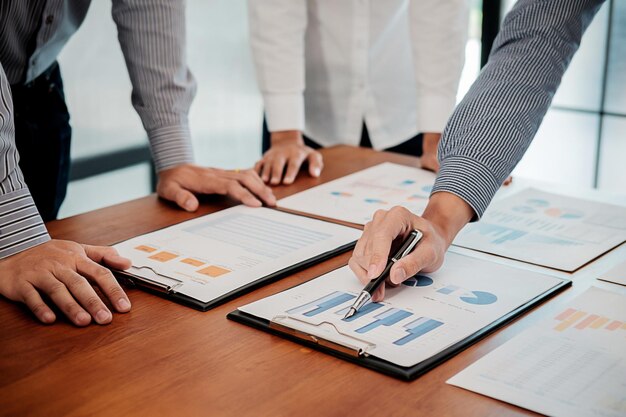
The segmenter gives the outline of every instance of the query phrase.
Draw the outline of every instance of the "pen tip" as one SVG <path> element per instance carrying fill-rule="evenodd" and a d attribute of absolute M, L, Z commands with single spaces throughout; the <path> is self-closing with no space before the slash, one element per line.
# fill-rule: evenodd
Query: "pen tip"
<path fill-rule="evenodd" d="M 348 311 L 344 317 L 344 321 L 345 320 L 351 317 L 355 314 L 356 311 L 352 306 L 349 311 Z"/>

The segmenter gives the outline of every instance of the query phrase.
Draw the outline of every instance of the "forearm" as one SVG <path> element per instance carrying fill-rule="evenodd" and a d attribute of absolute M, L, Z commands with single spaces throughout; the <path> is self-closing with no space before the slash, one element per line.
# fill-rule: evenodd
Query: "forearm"
<path fill-rule="evenodd" d="M 151 148 L 157 171 L 161 171 L 180 164 L 193 162 L 193 153 L 188 122 L 188 112 L 196 90 L 195 81 L 186 64 L 185 39 L 185 2 L 181 0 L 142 0 L 138 1 L 114 0 L 112 14 L 118 29 L 118 35 L 133 87 L 132 102 L 141 119 L 150 140 Z"/>
<path fill-rule="evenodd" d="M 482 215 L 496 192 L 526 151 L 540 124 L 551 102 L 552 98 L 571 59 L 578 47 L 582 36 L 603 0 L 554 0 L 550 1 L 530 0 L 520 0 L 506 18 L 496 40 L 488 63 L 461 103 L 457 106 L 444 131 L 439 147 L 440 169 L 433 192 L 445 191 L 459 196 L 473 208 L 476 219 Z"/>
<path fill-rule="evenodd" d="M 449 247 L 458 233 L 467 223 L 469 223 L 474 215 L 474 210 L 466 201 L 454 194 L 446 192 L 440 192 L 432 195 L 422 216 L 425 219 L 431 222 L 445 240 Z"/>
<path fill-rule="evenodd" d="M 249 0 L 250 43 L 259 87 L 263 97 L 265 112 L 269 130 L 272 132 L 304 129 L 304 100 L 303 95 L 305 82 L 304 51 L 304 36 L 307 24 L 307 8 L 305 0 Z"/>
<path fill-rule="evenodd" d="M 48 233 L 38 212 L 19 168 L 18 163 L 19 158 L 15 143 L 12 100 L 10 86 L 0 65 L 0 259 L 7 257 L 50 240 Z"/>

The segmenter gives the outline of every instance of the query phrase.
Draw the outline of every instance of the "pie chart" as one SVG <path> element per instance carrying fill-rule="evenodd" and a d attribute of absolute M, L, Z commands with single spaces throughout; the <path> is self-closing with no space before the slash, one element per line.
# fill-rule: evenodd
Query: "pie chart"
<path fill-rule="evenodd" d="M 495 303 L 497 300 L 497 296 L 491 293 L 482 291 L 472 291 L 460 297 L 461 300 L 469 304 L 480 305 L 487 305 Z"/>
<path fill-rule="evenodd" d="M 433 282 L 432 278 L 429 277 L 424 275 L 416 275 L 408 279 L 403 282 L 403 285 L 413 287 L 423 287 L 431 285 Z"/>

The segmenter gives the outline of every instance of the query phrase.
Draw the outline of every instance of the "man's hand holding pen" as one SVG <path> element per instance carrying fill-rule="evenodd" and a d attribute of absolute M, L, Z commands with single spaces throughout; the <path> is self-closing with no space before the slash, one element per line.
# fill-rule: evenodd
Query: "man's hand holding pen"
<path fill-rule="evenodd" d="M 475 211 L 464 201 L 451 193 L 441 192 L 432 196 L 426 209 L 421 217 L 402 207 L 395 207 L 387 211 L 381 210 L 375 213 L 373 220 L 365 225 L 364 231 L 356 246 L 348 265 L 364 285 L 381 274 L 387 265 L 393 242 L 397 239 L 404 239 L 414 230 L 420 230 L 423 235 L 419 245 L 411 252 L 391 266 L 387 283 L 397 285 L 420 272 L 433 272 L 441 267 L 446 251 L 461 228 L 471 220 Z M 384 298 L 385 286 L 381 285 L 373 294 L 372 301 L 380 301 Z"/>

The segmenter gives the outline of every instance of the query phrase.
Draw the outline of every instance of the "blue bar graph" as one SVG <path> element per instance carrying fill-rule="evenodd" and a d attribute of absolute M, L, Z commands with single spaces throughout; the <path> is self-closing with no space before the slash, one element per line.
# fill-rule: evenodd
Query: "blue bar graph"
<path fill-rule="evenodd" d="M 425 317 L 422 317 L 418 319 L 411 322 L 404 326 L 409 334 L 393 342 L 396 345 L 401 346 L 406 344 L 435 329 L 444 324 L 444 323 L 436 320 Z"/>
<path fill-rule="evenodd" d="M 382 325 L 387 326 L 391 326 L 400 321 L 412 315 L 410 312 L 402 310 L 395 308 L 390 308 L 390 309 L 376 316 L 375 315 L 376 320 L 356 330 L 356 333 L 365 333 L 375 329 Z"/>
<path fill-rule="evenodd" d="M 447 294 L 445 295 L 450 294 L 455 291 L 459 289 L 460 287 L 453 285 L 449 285 L 449 286 L 444 287 L 437 290 L 438 293 Z"/>
<path fill-rule="evenodd" d="M 509 241 L 516 240 L 526 235 L 527 232 L 522 231 L 497 225 L 493 224 L 485 223 L 477 223 L 471 228 L 478 233 L 485 236 L 492 238 L 491 243 L 499 245 L 505 243 Z"/>
<path fill-rule="evenodd" d="M 377 303 L 368 303 L 359 310 L 359 311 L 349 318 L 341 320 L 347 322 L 351 322 L 371 312 L 375 311 L 381 307 L 383 307 L 383 304 Z M 351 307 L 347 307 L 335 313 L 343 317 L 346 315 L 350 308 Z"/>
<path fill-rule="evenodd" d="M 304 316 L 311 317 L 320 314 L 345 302 L 355 298 L 355 296 L 351 294 L 336 291 L 326 296 L 306 304 L 294 308 L 286 311 L 289 314 L 296 314 L 303 313 Z"/>

